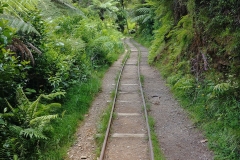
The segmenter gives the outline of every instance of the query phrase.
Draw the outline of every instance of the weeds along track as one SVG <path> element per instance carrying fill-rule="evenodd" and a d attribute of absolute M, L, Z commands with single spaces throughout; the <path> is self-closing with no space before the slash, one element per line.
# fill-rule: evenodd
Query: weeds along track
<path fill-rule="evenodd" d="M 105 137 L 100 156 L 100 160 L 143 160 L 153 160 L 154 158 L 152 147 L 150 131 L 148 124 L 148 119 L 147 115 L 146 106 L 143 93 L 140 75 L 140 63 L 141 48 L 137 48 L 129 39 L 125 39 L 125 43 L 129 49 L 129 55 L 124 62 L 120 73 L 118 79 L 115 84 L 115 96 L 113 102 L 111 115 Z"/>

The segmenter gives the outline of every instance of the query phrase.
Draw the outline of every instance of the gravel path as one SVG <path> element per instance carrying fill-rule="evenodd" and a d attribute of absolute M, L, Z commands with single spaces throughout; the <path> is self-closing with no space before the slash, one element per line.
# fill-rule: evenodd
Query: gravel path
<path fill-rule="evenodd" d="M 192 122 L 190 120 L 187 113 L 179 106 L 178 102 L 174 99 L 172 94 L 164 81 L 161 77 L 158 71 L 154 68 L 149 66 L 147 63 L 148 50 L 141 46 L 139 46 L 140 50 L 145 51 L 142 54 L 141 69 L 141 73 L 144 77 L 144 87 L 145 97 L 147 101 L 151 104 L 151 108 L 150 115 L 154 118 L 156 123 L 155 130 L 159 140 L 161 148 L 167 160 L 213 160 L 213 154 L 206 148 L 207 144 L 205 139 L 200 131 L 196 129 Z"/>
<path fill-rule="evenodd" d="M 144 90 L 147 100 L 151 105 L 150 115 L 155 119 L 156 123 L 155 129 L 160 143 L 160 146 L 167 160 L 213 160 L 213 153 L 207 149 L 207 143 L 201 132 L 194 127 L 193 123 L 189 120 L 188 115 L 179 105 L 177 101 L 173 97 L 166 85 L 164 80 L 160 76 L 158 71 L 147 64 L 147 60 L 148 50 L 140 45 L 140 49 L 145 51 L 142 52 L 141 73 L 144 77 Z M 116 61 L 103 78 L 102 88 L 102 92 L 97 96 L 84 120 L 77 130 L 76 135 L 77 138 L 75 143 L 69 150 L 66 160 L 79 160 L 83 159 L 92 160 L 97 159 L 95 153 L 96 145 L 94 139 L 98 122 L 100 118 L 107 106 L 107 101 L 110 100 L 110 93 L 114 88 L 113 83 L 114 85 L 116 75 L 120 68 L 123 56 L 117 61 Z"/>

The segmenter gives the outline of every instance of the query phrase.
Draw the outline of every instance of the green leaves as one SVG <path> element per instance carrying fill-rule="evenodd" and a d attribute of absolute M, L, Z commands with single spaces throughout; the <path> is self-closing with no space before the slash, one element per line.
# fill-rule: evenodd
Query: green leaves
<path fill-rule="evenodd" d="M 47 137 L 45 136 L 39 131 L 35 129 L 31 128 L 29 128 L 21 130 L 20 135 L 21 136 L 23 136 L 27 138 L 34 139 L 34 138 L 39 139 L 47 139 Z"/>
<path fill-rule="evenodd" d="M 17 31 L 22 31 L 20 32 L 28 33 L 28 34 L 32 32 L 37 34 L 40 35 L 40 33 L 28 22 L 26 22 L 21 19 L 16 18 L 12 16 L 0 16 L 1 17 L 7 20 L 8 20 L 10 26 L 17 29 Z"/>
<path fill-rule="evenodd" d="M 221 94 L 229 90 L 230 90 L 231 86 L 229 83 L 219 83 L 221 84 L 216 84 L 218 85 L 214 86 L 213 91 L 217 94 Z"/>
<path fill-rule="evenodd" d="M 97 0 L 93 0 L 93 5 L 89 6 L 91 8 L 95 10 L 96 10 L 99 15 L 100 19 L 103 21 L 108 15 L 111 20 L 111 17 L 114 17 L 116 20 L 116 13 L 114 13 L 118 11 L 118 8 L 115 6 L 119 3 L 117 1 L 111 0 L 105 1 L 107 0 L 103 1 Z"/>
<path fill-rule="evenodd" d="M 3 140 L 0 144 L 9 143 L 10 147 L 4 149 L 8 152 L 15 154 L 21 155 L 21 157 L 26 157 L 31 150 L 32 145 L 36 145 L 43 141 L 47 139 L 49 135 L 45 135 L 46 130 L 51 126 L 50 121 L 57 118 L 59 116 L 56 114 L 51 114 L 57 111 L 61 105 L 58 103 L 51 103 L 46 105 L 40 101 L 44 98 L 49 100 L 54 98 L 59 95 L 64 95 L 64 93 L 56 93 L 48 95 L 40 95 L 35 101 L 31 102 L 26 96 L 21 87 L 17 88 L 17 94 L 18 106 L 14 107 L 7 102 L 10 109 L 9 111 L 5 110 L 4 114 L 0 114 L 0 130 L 5 129 L 5 135 L 3 136 Z M 22 147 L 15 151 L 14 147 L 20 146 Z M 29 138 L 32 141 L 28 142 Z M 20 152 L 25 152 L 24 154 Z M 10 140 L 14 139 L 14 141 Z M 1 137 L 1 132 L 0 135 Z M 1 153 L 1 148 L 0 151 Z"/>
<path fill-rule="evenodd" d="M 4 10 L 5 7 L 8 7 L 8 4 L 0 2 L 0 14 L 2 14 Z"/>

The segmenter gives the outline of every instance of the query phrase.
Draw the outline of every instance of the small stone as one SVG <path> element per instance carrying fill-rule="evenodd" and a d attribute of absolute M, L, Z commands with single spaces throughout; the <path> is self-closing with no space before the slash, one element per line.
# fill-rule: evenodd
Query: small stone
<path fill-rule="evenodd" d="M 87 159 L 87 156 L 81 156 L 81 159 Z"/>

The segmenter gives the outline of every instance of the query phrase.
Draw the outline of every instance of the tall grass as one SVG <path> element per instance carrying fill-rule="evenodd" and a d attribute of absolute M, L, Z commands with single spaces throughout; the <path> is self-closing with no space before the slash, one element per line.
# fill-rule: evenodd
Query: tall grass
<path fill-rule="evenodd" d="M 53 126 L 54 130 L 54 133 L 50 140 L 44 144 L 43 148 L 46 148 L 40 156 L 40 159 L 62 159 L 66 154 L 68 149 L 74 141 L 75 139 L 74 135 L 79 124 L 84 118 L 86 113 L 87 113 L 90 106 L 95 96 L 99 91 L 101 87 L 101 79 L 96 76 L 84 83 L 79 83 L 75 85 L 67 91 L 67 94 L 64 100 L 65 102 L 62 107 L 64 113 L 61 118 L 54 122 Z"/>

